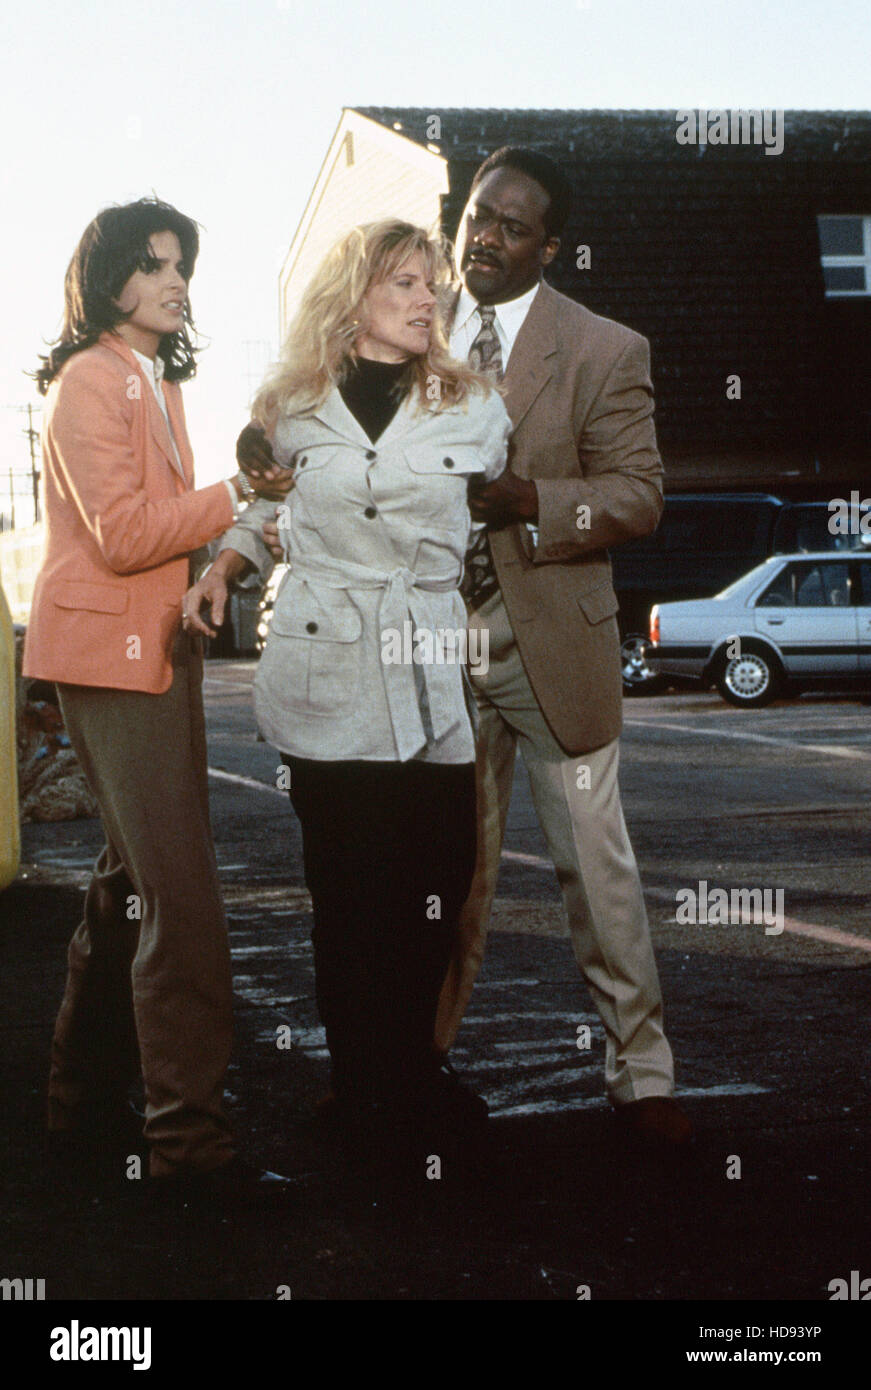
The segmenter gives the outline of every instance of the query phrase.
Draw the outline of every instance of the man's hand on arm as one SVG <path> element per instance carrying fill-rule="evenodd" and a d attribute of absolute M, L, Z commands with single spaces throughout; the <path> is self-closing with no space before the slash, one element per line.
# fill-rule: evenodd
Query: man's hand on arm
<path fill-rule="evenodd" d="M 482 484 L 472 480 L 469 485 L 469 507 L 473 521 L 486 523 L 492 529 L 500 529 L 515 522 L 535 522 L 538 518 L 538 493 L 534 482 L 523 479 L 507 470 L 492 482 Z"/>
<path fill-rule="evenodd" d="M 253 420 L 241 431 L 236 444 L 236 457 L 240 468 L 257 494 L 272 500 L 282 500 L 294 486 L 294 470 L 282 468 L 274 458 L 271 443 L 264 427 L 259 421 Z"/>

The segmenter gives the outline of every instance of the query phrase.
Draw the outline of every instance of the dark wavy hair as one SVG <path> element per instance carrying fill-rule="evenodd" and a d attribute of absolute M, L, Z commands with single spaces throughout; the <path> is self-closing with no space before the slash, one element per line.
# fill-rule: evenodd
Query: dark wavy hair
<path fill-rule="evenodd" d="M 113 330 L 128 317 L 115 303 L 134 271 L 151 272 L 156 264 L 149 245 L 151 235 L 168 231 L 176 234 L 182 250 L 185 280 L 190 282 L 199 250 L 198 224 L 158 198 L 144 198 L 130 204 L 110 206 L 99 212 L 83 233 L 66 272 L 64 288 L 64 318 L 61 334 L 33 374 L 40 394 L 44 394 L 64 363 L 73 355 L 94 345 L 103 332 Z M 166 380 L 183 382 L 196 373 L 196 351 L 188 332 L 194 328 L 189 301 L 186 297 L 183 327 L 161 338 L 157 352 L 164 362 Z"/>
<path fill-rule="evenodd" d="M 563 230 L 571 210 L 573 192 L 571 182 L 556 163 L 549 156 L 526 147 L 503 146 L 488 156 L 475 172 L 471 187 L 472 191 L 487 174 L 496 169 L 507 168 L 524 173 L 538 183 L 549 196 L 549 206 L 543 218 L 547 237 L 559 237 Z"/>

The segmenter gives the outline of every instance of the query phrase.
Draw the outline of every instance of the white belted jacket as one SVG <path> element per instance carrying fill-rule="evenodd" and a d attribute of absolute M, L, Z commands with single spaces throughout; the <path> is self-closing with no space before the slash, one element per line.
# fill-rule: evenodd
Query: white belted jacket
<path fill-rule="evenodd" d="M 334 389 L 313 415 L 280 418 L 273 447 L 281 464 L 295 467 L 295 486 L 283 504 L 257 499 L 224 536 L 220 549 L 232 548 L 257 565 L 265 581 L 273 563 L 262 537 L 263 521 L 277 515 L 289 568 L 278 591 L 267 644 L 255 678 L 255 709 L 260 732 L 281 751 L 311 759 L 473 761 L 474 745 L 457 633 L 466 629 L 466 610 L 458 591 L 470 530 L 466 486 L 473 475 L 491 480 L 504 471 L 510 422 L 499 394 L 472 394 L 465 404 L 440 411 L 418 407 L 415 390 L 374 444 Z M 415 660 L 413 638 L 420 638 Z"/>

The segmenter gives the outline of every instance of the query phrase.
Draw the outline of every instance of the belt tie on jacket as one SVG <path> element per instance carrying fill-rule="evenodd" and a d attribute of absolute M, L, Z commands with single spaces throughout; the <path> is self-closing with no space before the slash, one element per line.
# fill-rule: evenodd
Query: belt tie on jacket
<path fill-rule="evenodd" d="M 447 576 L 424 577 L 404 566 L 382 571 L 350 561 L 308 557 L 293 560 L 292 570 L 296 578 L 331 588 L 346 590 L 384 590 L 378 608 L 379 631 L 395 630 L 404 651 L 404 624 L 410 619 L 416 628 L 431 632 L 434 651 L 437 630 L 445 627 L 444 618 L 437 625 L 428 594 L 456 592 L 454 628 L 466 628 L 466 610 L 458 591 L 459 571 Z M 433 738 L 440 739 L 458 723 L 456 692 L 460 688 L 446 663 L 433 661 L 417 663 L 390 663 L 382 661 L 384 685 L 390 717 L 400 759 L 405 760 L 413 756 L 427 740 L 423 704 L 428 716 Z M 421 673 L 422 689 L 418 689 L 416 670 Z"/>

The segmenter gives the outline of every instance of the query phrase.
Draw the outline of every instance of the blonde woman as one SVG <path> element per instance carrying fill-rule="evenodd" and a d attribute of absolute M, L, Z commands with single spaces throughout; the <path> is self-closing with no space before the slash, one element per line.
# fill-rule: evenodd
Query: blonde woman
<path fill-rule="evenodd" d="M 468 485 L 492 480 L 504 470 L 510 422 L 500 396 L 485 378 L 449 356 L 437 300 L 449 276 L 445 256 L 421 229 L 389 220 L 354 229 L 333 248 L 309 285 L 279 362 L 255 399 L 254 410 L 279 465 L 294 469 L 295 485 L 278 517 L 289 568 L 276 599 L 270 634 L 254 685 L 258 726 L 291 770 L 291 800 L 302 825 L 306 882 L 312 894 L 317 997 L 331 1055 L 335 1098 L 357 1152 L 417 1158 L 424 1178 L 419 1140 L 429 1141 L 441 1093 L 432 1048 L 435 1009 L 475 859 L 474 739 L 463 668 L 466 614 L 458 591 L 469 534 Z M 277 508 L 257 501 L 225 536 L 213 569 L 187 596 L 191 614 L 210 601 L 214 623 L 221 621 L 229 583 L 253 563 L 266 578 L 273 564 L 260 530 Z"/>

